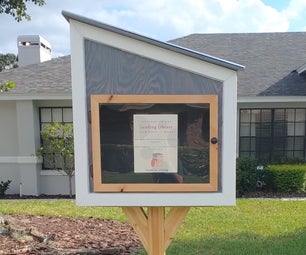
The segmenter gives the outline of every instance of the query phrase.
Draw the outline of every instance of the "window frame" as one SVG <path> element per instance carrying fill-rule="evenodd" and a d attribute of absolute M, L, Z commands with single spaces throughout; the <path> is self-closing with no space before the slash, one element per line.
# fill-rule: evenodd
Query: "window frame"
<path fill-rule="evenodd" d="M 282 158 L 301 158 L 305 159 L 306 147 L 306 108 L 239 108 L 239 156 L 244 156 L 256 159 L 263 163 L 269 163 L 274 162 Z M 257 133 L 263 125 L 268 125 L 269 133 L 257 136 Z M 263 121 L 262 116 L 262 111 L 270 111 L 270 121 Z M 304 111 L 304 115 L 302 120 L 298 120 L 297 113 L 300 109 Z M 259 120 L 255 120 L 252 116 L 255 111 L 259 111 Z M 303 135 L 296 135 L 297 129 L 298 126 L 302 127 Z M 297 141 L 302 139 L 303 142 L 302 149 L 297 148 Z M 244 111 L 249 111 L 248 116 L 245 121 L 242 115 Z M 283 111 L 282 118 L 277 117 L 277 111 Z M 268 150 L 261 151 L 257 148 L 264 146 Z M 288 112 L 293 112 L 293 117 L 288 117 Z M 243 139 L 248 140 L 248 144 L 243 144 Z M 290 150 L 288 144 L 291 139 L 292 145 Z M 269 140 L 265 146 L 264 144 L 264 140 Z M 249 130 L 247 130 L 242 126 L 249 127 Z M 276 150 L 276 145 L 281 146 Z M 266 152 L 266 157 L 262 155 Z M 290 136 L 290 130 L 292 134 Z"/>
<path fill-rule="evenodd" d="M 57 121 L 58 120 L 54 120 L 54 116 L 52 113 L 52 111 L 56 109 L 60 109 L 61 111 L 61 121 L 58 121 L 59 122 L 63 124 L 72 124 L 73 126 L 73 116 L 72 107 L 70 106 L 53 106 L 51 107 L 45 106 L 41 107 L 39 107 L 39 118 L 40 132 L 42 131 L 44 126 L 49 124 L 49 125 L 53 123 L 55 121 Z M 52 163 L 53 167 L 46 167 L 46 156 L 43 156 L 42 159 L 43 159 L 42 166 L 42 170 L 62 170 L 61 168 L 57 168 L 56 165 L 55 155 L 53 153 L 52 159 Z M 51 111 L 51 121 L 42 121 L 42 110 L 44 110 L 45 109 L 50 109 Z M 71 121 L 64 121 L 64 109 L 71 109 Z M 44 143 L 43 142 L 41 135 L 40 136 L 40 144 Z"/>

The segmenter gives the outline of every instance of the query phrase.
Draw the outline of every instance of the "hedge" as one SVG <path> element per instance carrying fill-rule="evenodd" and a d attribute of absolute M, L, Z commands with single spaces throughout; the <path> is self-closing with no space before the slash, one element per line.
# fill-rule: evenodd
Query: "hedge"
<path fill-rule="evenodd" d="M 282 165 L 267 165 L 265 168 L 265 180 L 267 187 L 273 190 L 281 192 L 294 192 L 305 191 L 306 171 L 306 164 L 293 165 L 287 164 Z"/>
<path fill-rule="evenodd" d="M 256 190 L 257 172 L 256 174 L 257 161 L 249 158 L 243 157 L 239 157 L 241 158 L 237 158 L 236 165 L 236 191 L 238 196 L 242 196 L 247 194 Z"/>

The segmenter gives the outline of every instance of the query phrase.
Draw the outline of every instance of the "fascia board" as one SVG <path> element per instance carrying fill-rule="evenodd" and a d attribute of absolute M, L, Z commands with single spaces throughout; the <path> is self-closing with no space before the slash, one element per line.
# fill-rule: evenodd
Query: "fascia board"
<path fill-rule="evenodd" d="M 306 96 L 288 96 L 278 97 L 266 96 L 264 97 L 238 97 L 237 103 L 274 103 L 299 102 L 306 102 Z"/>
<path fill-rule="evenodd" d="M 66 93 L 68 94 L 0 94 L 0 101 L 19 100 L 72 100 L 72 97 L 71 93 Z"/>

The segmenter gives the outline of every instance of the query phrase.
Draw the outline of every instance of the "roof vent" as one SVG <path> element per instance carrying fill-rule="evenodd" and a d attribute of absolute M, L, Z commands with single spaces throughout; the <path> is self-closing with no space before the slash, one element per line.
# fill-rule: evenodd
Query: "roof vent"
<path fill-rule="evenodd" d="M 51 60 L 51 47 L 50 43 L 40 36 L 38 35 L 20 35 L 22 36 L 18 36 L 17 40 L 18 50 L 18 63 L 19 67 L 35 64 L 46 61 Z"/>

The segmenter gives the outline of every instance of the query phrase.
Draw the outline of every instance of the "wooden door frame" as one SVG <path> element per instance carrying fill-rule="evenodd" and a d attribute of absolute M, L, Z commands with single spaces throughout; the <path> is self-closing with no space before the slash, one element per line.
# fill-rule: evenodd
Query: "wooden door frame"
<path fill-rule="evenodd" d="M 94 192 L 214 192 L 218 191 L 218 167 L 218 143 L 210 143 L 209 150 L 209 183 L 184 183 L 166 184 L 150 183 L 116 183 L 112 184 L 108 183 L 103 183 L 101 162 L 100 127 L 100 104 L 122 104 L 126 103 L 133 104 L 146 104 L 150 103 L 161 104 L 209 104 L 210 114 L 210 136 L 209 140 L 214 137 L 218 138 L 218 95 L 91 95 L 91 115 L 90 113 L 92 132 L 92 148 L 93 174 Z"/>

